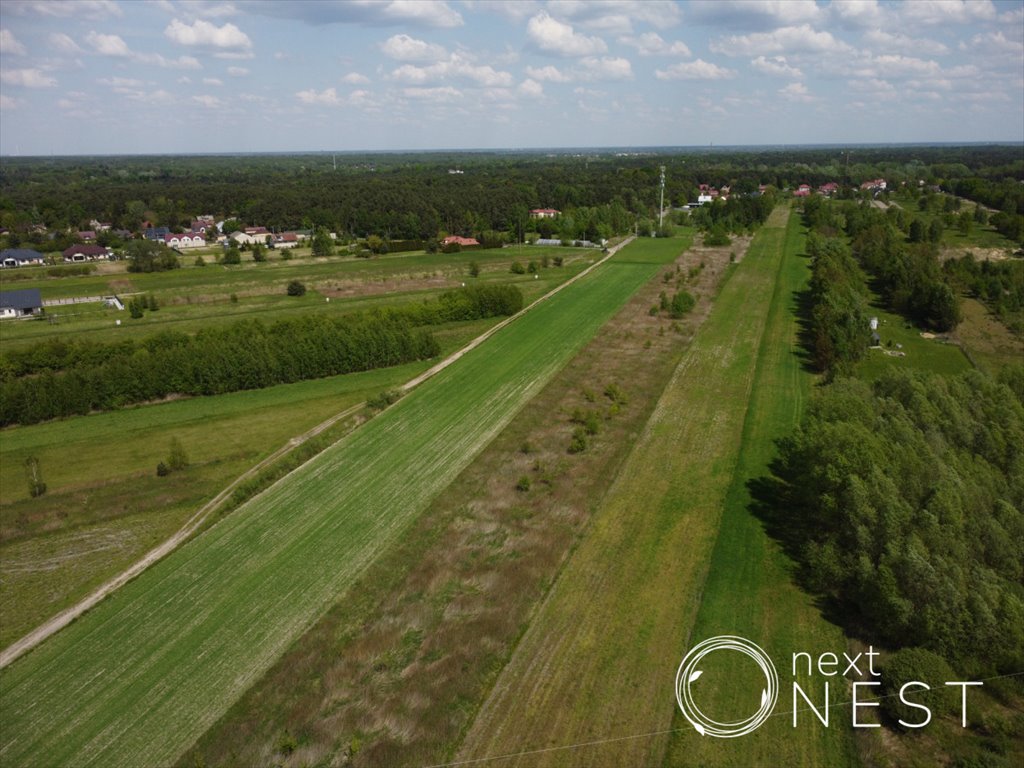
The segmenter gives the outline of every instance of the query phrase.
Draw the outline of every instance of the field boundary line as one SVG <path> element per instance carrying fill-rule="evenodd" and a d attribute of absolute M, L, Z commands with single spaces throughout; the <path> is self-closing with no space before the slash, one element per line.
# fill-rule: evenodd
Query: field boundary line
<path fill-rule="evenodd" d="M 363 402 L 354 405 L 320 423 L 301 435 L 291 438 L 282 446 L 238 477 L 205 504 L 176 532 L 119 575 L 106 582 L 80 601 L 58 613 L 0 652 L 0 671 L 70 624 L 111 594 L 141 574 L 151 566 L 171 553 L 190 538 L 242 483 L 255 477 L 260 471 L 340 421 L 354 415 L 367 404 Z M 400 390 L 404 395 L 436 375 L 477 347 L 496 333 L 559 292 L 589 274 L 634 240 L 632 235 L 610 249 L 608 253 L 575 276 L 544 294 L 516 313 L 495 325 L 438 363 L 401 386 Z"/>

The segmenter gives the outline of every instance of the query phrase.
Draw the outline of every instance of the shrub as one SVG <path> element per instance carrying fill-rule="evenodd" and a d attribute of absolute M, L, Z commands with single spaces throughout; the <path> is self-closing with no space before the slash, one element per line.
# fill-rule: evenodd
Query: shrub
<path fill-rule="evenodd" d="M 301 282 L 297 280 L 293 280 L 288 283 L 286 291 L 288 296 L 303 296 L 306 292 L 306 286 Z"/>
<path fill-rule="evenodd" d="M 524 441 L 521 445 L 519 451 L 523 454 L 528 455 L 533 452 L 533 447 L 529 441 Z"/>
<path fill-rule="evenodd" d="M 367 405 L 374 410 L 378 411 L 383 410 L 400 399 L 401 393 L 397 390 L 385 390 L 367 401 Z"/>
<path fill-rule="evenodd" d="M 626 393 L 614 382 L 607 385 L 604 391 L 604 395 L 615 404 L 624 405 L 629 401 Z"/>
<path fill-rule="evenodd" d="M 712 247 L 727 246 L 731 244 L 731 240 L 725 230 L 721 225 L 715 225 L 710 231 L 705 234 L 704 241 L 704 246 Z"/>
<path fill-rule="evenodd" d="M 516 484 L 516 490 L 522 492 L 526 492 L 530 490 L 531 486 L 531 481 L 530 476 L 524 475 L 519 478 Z"/>
<path fill-rule="evenodd" d="M 222 255 L 222 263 L 226 265 L 237 265 L 241 263 L 241 258 L 240 251 L 237 247 L 232 246 Z"/>
<path fill-rule="evenodd" d="M 237 294 L 233 293 L 231 294 L 230 295 L 230 301 L 233 305 L 238 303 L 238 298 Z"/>
<path fill-rule="evenodd" d="M 201 255 L 196 257 L 194 264 L 197 267 L 203 267 L 207 264 Z"/>
<path fill-rule="evenodd" d="M 555 256 L 553 259 L 554 267 L 562 267 L 564 263 L 564 258 L 561 256 Z"/>
<path fill-rule="evenodd" d="M 583 427 L 578 427 L 573 431 L 571 440 L 567 451 L 571 454 L 576 454 L 584 452 L 588 445 L 587 435 Z"/>
<path fill-rule="evenodd" d="M 954 688 L 945 686 L 946 682 L 958 679 L 946 660 L 935 653 L 922 648 L 904 648 L 890 655 L 882 667 L 882 709 L 894 720 L 902 720 L 913 725 L 921 723 L 926 715 L 923 711 L 904 702 L 899 695 L 900 689 L 906 682 L 917 681 L 927 684 L 931 690 L 925 690 L 919 686 L 908 688 L 904 695 L 908 699 L 929 708 L 935 719 L 956 709 L 956 693 Z"/>
<path fill-rule="evenodd" d="M 526 269 L 520 262 L 516 261 L 512 263 L 510 268 L 510 272 L 514 274 L 526 274 Z"/>
<path fill-rule="evenodd" d="M 674 294 L 670 306 L 670 316 L 674 319 L 680 319 L 694 307 L 696 299 L 688 291 L 679 291 Z"/>
<path fill-rule="evenodd" d="M 469 263 L 469 275 L 474 278 L 478 277 L 480 274 L 480 268 L 478 263 L 474 261 Z"/>
<path fill-rule="evenodd" d="M 156 468 L 156 474 L 161 477 L 169 475 L 171 471 L 165 462 L 160 461 Z"/>
<path fill-rule="evenodd" d="M 528 263 L 527 270 L 531 275 L 537 273 L 539 269 L 537 261 L 532 260 Z"/>

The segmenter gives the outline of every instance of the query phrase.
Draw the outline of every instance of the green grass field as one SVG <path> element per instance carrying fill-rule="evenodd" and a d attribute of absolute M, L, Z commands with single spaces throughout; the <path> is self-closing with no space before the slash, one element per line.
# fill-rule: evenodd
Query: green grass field
<path fill-rule="evenodd" d="M 500 763 L 529 766 L 652 765 L 664 760 L 676 709 L 673 691 L 674 673 L 692 638 L 695 618 L 706 600 L 716 600 L 704 588 L 708 568 L 723 567 L 713 553 L 724 524 L 745 432 L 747 408 L 765 356 L 777 348 L 785 371 L 780 383 L 766 382 L 773 398 L 801 397 L 805 383 L 790 394 L 790 363 L 797 364 L 790 341 L 792 292 L 775 286 L 780 275 L 805 279 L 807 266 L 791 254 L 783 263 L 784 242 L 795 248 L 799 241 L 786 236 L 787 209 L 778 209 L 755 237 L 749 252 L 722 288 L 710 316 L 696 336 L 616 482 L 591 522 L 591 528 L 558 578 L 469 731 L 457 761 L 518 754 Z M 801 749 L 810 754 L 843 754 L 818 745 L 816 735 L 800 735 Z M 776 578 L 754 570 L 754 580 Z M 776 618 L 782 623 L 790 618 L 788 608 Z"/>
<path fill-rule="evenodd" d="M 644 240 L 518 320 L 392 407 L 159 564 L 38 649 L 0 673 L 0 693 L 7 709 L 0 758 L 5 765 L 30 765 L 44 757 L 50 765 L 130 765 L 168 763 L 186 749 L 363 570 L 384 549 L 630 295 L 676 255 L 682 243 L 672 240 Z"/>
<path fill-rule="evenodd" d="M 792 583 L 791 563 L 764 531 L 753 512 L 748 482 L 768 473 L 768 464 L 776 453 L 774 441 L 789 434 L 798 423 L 813 383 L 813 376 L 805 370 L 798 349 L 797 297 L 809 281 L 809 260 L 803 255 L 804 237 L 799 219 L 792 217 L 787 228 L 784 259 L 779 270 L 744 423 L 739 458 L 725 499 L 719 531 L 689 645 L 725 633 L 748 638 L 766 650 L 775 662 L 782 683 L 774 715 L 751 736 L 733 739 L 702 738 L 677 710 L 665 766 L 722 765 L 842 766 L 855 763 L 848 709 L 835 709 L 830 728 L 824 730 L 810 712 L 801 713 L 796 730 L 792 725 L 792 653 L 797 652 L 842 654 L 848 643 L 840 629 L 822 619 L 812 597 Z M 743 719 L 756 710 L 763 679 L 753 664 L 748 665 L 755 678 L 751 681 L 733 655 L 707 656 L 702 680 L 694 687 L 703 712 L 719 720 Z M 799 675 L 800 685 L 821 704 L 824 678 Z M 832 706 L 848 700 L 848 692 L 840 678 L 833 678 L 829 689 Z"/>
<path fill-rule="evenodd" d="M 922 331 L 900 315 L 884 310 L 877 300 L 870 309 L 870 314 L 879 318 L 878 332 L 883 349 L 869 349 L 863 359 L 857 364 L 855 372 L 858 377 L 873 381 L 889 369 L 900 368 L 925 370 L 947 374 L 959 373 L 972 368 L 971 364 L 957 345 L 947 343 L 940 339 L 921 337 Z M 888 354 L 901 352 L 903 356 Z"/>

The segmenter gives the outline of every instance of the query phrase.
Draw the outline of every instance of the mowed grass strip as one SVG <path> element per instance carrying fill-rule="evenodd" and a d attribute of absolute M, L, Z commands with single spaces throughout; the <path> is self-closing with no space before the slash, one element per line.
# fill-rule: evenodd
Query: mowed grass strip
<path fill-rule="evenodd" d="M 792 653 L 807 652 L 815 659 L 827 651 L 841 658 L 848 645 L 841 629 L 823 619 L 812 597 L 792 583 L 792 563 L 769 537 L 753 512 L 749 481 L 768 475 L 768 465 L 776 453 L 776 440 L 789 434 L 796 427 L 811 391 L 815 375 L 806 370 L 798 343 L 798 302 L 809 281 L 809 259 L 803 255 L 805 233 L 795 214 L 788 224 L 785 251 L 759 356 L 737 467 L 724 506 L 721 524 L 689 646 L 718 635 L 740 635 L 760 645 L 774 660 L 780 679 L 779 697 L 773 716 L 755 732 L 742 738 L 720 739 L 700 736 L 677 710 L 665 766 L 734 766 L 738 765 L 841 766 L 855 763 L 849 707 L 835 708 L 838 703 L 849 701 L 849 690 L 841 677 L 797 676 L 800 685 L 820 708 L 824 700 L 824 682 L 828 680 L 832 706 L 830 727 L 825 729 L 800 699 L 798 727 L 793 729 Z M 703 676 L 690 687 L 703 712 L 720 721 L 739 721 L 756 712 L 765 680 L 756 666 L 733 653 L 709 655 Z M 680 645 L 679 659 L 689 647 Z"/>
<path fill-rule="evenodd" d="M 534 309 L 392 407 L 141 576 L 56 637 L 0 673 L 0 693 L 4 714 L 0 760 L 3 765 L 139 766 L 170 763 L 202 734 L 410 523 L 595 331 L 642 285 L 681 250 L 681 240 L 644 240 Z"/>
<path fill-rule="evenodd" d="M 466 737 L 456 760 L 471 760 L 525 752 L 500 764 L 542 766 L 649 765 L 661 762 L 668 735 L 634 738 L 669 728 L 674 713 L 673 679 L 700 600 L 700 594 L 740 447 L 743 424 L 782 251 L 788 209 L 779 208 L 757 234 L 747 254 L 724 284 L 711 312 L 673 376 L 647 426 L 579 546 L 539 610 Z M 567 749 L 562 747 L 621 737 L 626 739 Z"/>

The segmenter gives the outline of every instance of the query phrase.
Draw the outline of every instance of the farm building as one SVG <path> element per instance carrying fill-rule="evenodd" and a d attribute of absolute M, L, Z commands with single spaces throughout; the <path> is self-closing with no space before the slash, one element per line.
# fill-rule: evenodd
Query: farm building
<path fill-rule="evenodd" d="M 544 208 L 542 209 L 534 209 L 530 211 L 530 217 L 534 219 L 554 218 L 562 214 L 559 210 L 551 208 Z"/>
<path fill-rule="evenodd" d="M 17 248 L 13 249 L 5 249 L 0 252 L 0 267 L 7 268 L 35 265 L 40 265 L 44 263 L 44 257 L 40 252 L 30 249 L 24 249 Z"/>
<path fill-rule="evenodd" d="M 39 289 L 21 289 L 10 291 L 0 291 L 0 319 L 6 319 L 38 315 L 42 313 L 42 302 Z"/>
<path fill-rule="evenodd" d="M 111 250 L 105 247 L 97 245 L 74 245 L 62 252 L 64 262 L 81 262 L 95 260 L 106 260 L 111 258 L 113 254 Z"/>

